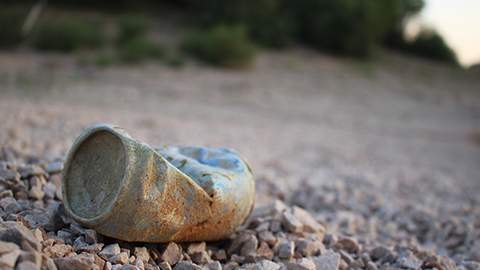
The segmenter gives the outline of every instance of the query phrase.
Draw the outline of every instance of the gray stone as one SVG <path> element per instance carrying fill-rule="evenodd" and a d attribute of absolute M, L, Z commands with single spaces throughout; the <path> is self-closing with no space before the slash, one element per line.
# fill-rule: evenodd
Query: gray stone
<path fill-rule="evenodd" d="M 20 255 L 21 251 L 19 249 L 15 249 L 7 253 L 0 255 L 0 267 L 8 267 L 12 268 L 15 266 L 17 259 Z"/>
<path fill-rule="evenodd" d="M 17 264 L 17 267 L 16 265 L 15 270 L 40 270 L 39 266 L 38 266 L 34 263 L 30 261 L 24 261 L 22 262 Z"/>
<path fill-rule="evenodd" d="M 149 262 L 150 258 L 149 252 L 148 251 L 146 247 L 135 247 L 134 250 L 134 256 L 142 260 L 143 264 L 147 264 Z"/>
<path fill-rule="evenodd" d="M 85 242 L 89 244 L 93 244 L 98 243 L 98 233 L 94 230 L 90 229 L 86 229 L 85 232 Z"/>
<path fill-rule="evenodd" d="M 49 210 L 42 214 L 37 215 L 36 218 L 37 223 L 41 225 L 45 230 L 50 231 L 56 231 L 62 228 L 65 224 L 62 217 L 60 213 L 54 209 L 53 210 Z"/>
<path fill-rule="evenodd" d="M 137 256 L 135 260 L 134 260 L 132 264 L 139 268 L 140 270 L 144 270 L 145 268 L 145 264 L 142 259 L 143 258 L 138 257 Z"/>
<path fill-rule="evenodd" d="M 282 216 L 281 223 L 286 230 L 292 233 L 297 233 L 302 231 L 303 229 L 303 224 L 299 221 L 290 213 L 286 211 L 284 211 Z"/>
<path fill-rule="evenodd" d="M 215 260 L 217 260 L 221 262 L 223 262 L 227 261 L 227 255 L 225 250 L 223 249 L 221 249 L 217 251 L 212 255 L 212 259 Z"/>
<path fill-rule="evenodd" d="M 293 257 L 294 253 L 295 245 L 293 241 L 288 241 L 288 242 L 280 244 L 277 256 L 282 259 L 288 259 L 292 257 Z"/>
<path fill-rule="evenodd" d="M 120 252 L 119 254 L 115 255 L 112 256 L 108 258 L 108 261 L 112 263 L 113 264 L 124 264 L 129 263 L 129 255 L 125 252 Z"/>
<path fill-rule="evenodd" d="M 13 197 L 13 193 L 12 190 L 3 190 L 5 191 L 1 191 L 0 194 L 0 199 L 7 197 Z"/>
<path fill-rule="evenodd" d="M 268 231 L 268 230 L 270 227 L 270 222 L 266 221 L 267 222 L 264 222 L 258 225 L 255 229 L 256 232 L 261 232 Z"/>
<path fill-rule="evenodd" d="M 74 251 L 78 253 L 82 252 L 93 253 L 97 253 L 101 251 L 104 244 L 100 243 L 94 243 L 96 244 L 88 245 L 81 245 L 74 248 Z"/>
<path fill-rule="evenodd" d="M 239 254 L 241 249 L 246 241 L 249 239 L 250 235 L 245 233 L 244 234 L 236 235 L 236 236 L 233 241 L 230 245 L 227 251 L 227 254 L 230 255 L 235 254 Z"/>
<path fill-rule="evenodd" d="M 292 214 L 299 222 L 303 224 L 303 231 L 310 233 L 321 234 L 325 233 L 325 227 L 321 224 L 314 218 L 305 210 L 297 206 L 293 206 L 292 210 Z"/>
<path fill-rule="evenodd" d="M 340 255 L 343 261 L 344 260 L 348 265 L 351 264 L 354 260 L 354 258 L 344 250 L 339 250 L 338 252 Z"/>
<path fill-rule="evenodd" d="M 186 261 L 182 261 L 175 265 L 174 270 L 201 270 L 208 269 L 203 267 L 202 267 L 195 264 L 191 262 Z"/>
<path fill-rule="evenodd" d="M 55 194 L 57 187 L 53 184 L 49 182 L 50 183 L 46 183 L 43 187 L 42 190 L 44 193 L 44 199 L 47 200 L 53 200 L 55 198 Z"/>
<path fill-rule="evenodd" d="M 314 255 L 315 254 L 313 254 L 316 249 L 316 244 L 311 240 L 307 240 L 303 239 L 301 240 L 297 240 L 295 243 L 296 249 L 294 249 L 302 255 L 302 256 L 306 257 Z"/>
<path fill-rule="evenodd" d="M 339 258 L 341 257 L 339 254 L 332 251 L 327 251 L 326 253 L 322 255 L 317 257 L 313 257 L 313 260 L 316 266 L 316 270 L 335 270 L 339 269 L 341 259 Z"/>
<path fill-rule="evenodd" d="M 62 181 L 62 179 L 61 174 L 54 174 L 52 175 L 51 175 L 48 181 L 48 182 L 53 184 L 54 185 L 58 188 L 61 187 Z"/>
<path fill-rule="evenodd" d="M 287 209 L 287 206 L 282 201 L 278 200 L 274 200 L 274 201 L 268 204 L 263 205 L 254 209 L 247 221 L 246 223 L 249 224 L 250 221 L 256 219 L 260 217 L 271 217 L 274 219 L 278 219 L 280 218 L 283 211 Z"/>
<path fill-rule="evenodd" d="M 47 166 L 46 170 L 49 174 L 60 173 L 63 169 L 63 163 L 61 162 L 52 162 Z"/>
<path fill-rule="evenodd" d="M 30 165 L 28 165 L 23 168 L 18 168 L 22 178 L 29 178 L 32 176 L 39 176 L 45 174 L 45 172 L 41 166 L 34 164 Z"/>
<path fill-rule="evenodd" d="M 370 257 L 371 257 L 373 261 L 376 261 L 384 257 L 392 252 L 390 249 L 384 246 L 377 246 L 379 247 L 375 247 L 370 253 Z"/>
<path fill-rule="evenodd" d="M 150 264 L 149 264 L 145 265 L 145 266 L 144 270 L 160 270 L 161 268 L 159 266 Z M 167 269 L 165 270 L 171 270 L 171 268 Z M 164 270 L 163 268 L 162 270 Z"/>
<path fill-rule="evenodd" d="M 76 256 L 74 257 L 55 258 L 54 260 L 56 267 L 57 265 L 58 270 L 70 270 L 74 269 L 79 270 L 91 270 L 94 266 L 94 257 L 92 256 Z"/>
<path fill-rule="evenodd" d="M 258 246 L 258 241 L 254 234 L 249 234 L 242 246 L 240 253 L 241 256 L 245 256 L 252 252 L 256 250 Z"/>
<path fill-rule="evenodd" d="M 44 178 L 40 178 L 39 176 L 33 176 L 35 177 L 31 177 L 29 181 L 30 187 L 31 188 L 35 187 L 36 188 L 40 190 L 41 190 L 43 185 L 45 181 Z"/>
<path fill-rule="evenodd" d="M 270 249 L 268 245 L 265 242 L 261 244 L 261 246 L 255 251 L 250 253 L 245 257 L 245 261 L 251 263 L 257 263 L 263 260 L 272 260 L 274 256 L 274 252 Z"/>
<path fill-rule="evenodd" d="M 0 200 L 0 206 L 3 208 L 6 213 L 15 214 L 13 213 L 18 213 L 22 210 L 22 206 L 18 203 L 16 199 L 12 197 L 5 197 L 1 199 Z"/>
<path fill-rule="evenodd" d="M 43 270 L 58 270 L 58 268 L 55 263 L 53 259 L 52 258 L 44 257 L 43 260 L 41 268 Z"/>
<path fill-rule="evenodd" d="M 63 202 L 63 196 L 62 189 L 61 187 L 57 187 L 56 191 L 55 192 L 55 199 L 59 201 Z"/>
<path fill-rule="evenodd" d="M 292 270 L 315 270 L 316 268 L 316 267 L 315 263 L 311 260 L 307 258 L 304 258 L 300 259 L 295 262 L 287 262 L 287 269 Z"/>
<path fill-rule="evenodd" d="M 397 260 L 397 266 L 401 268 L 408 269 L 419 269 L 422 263 L 422 262 L 414 258 L 412 258 L 402 257 Z"/>
<path fill-rule="evenodd" d="M 57 236 L 61 238 L 66 242 L 64 243 L 72 243 L 74 239 L 74 235 L 71 233 L 62 229 L 57 232 Z"/>
<path fill-rule="evenodd" d="M 17 244 L 8 242 L 0 241 L 0 255 L 7 253 L 8 253 L 15 250 L 19 250 L 20 248 Z"/>
<path fill-rule="evenodd" d="M 163 261 L 167 261 L 170 265 L 174 265 L 178 263 L 182 258 L 183 256 L 181 247 L 177 244 L 173 242 L 170 242 L 162 253 L 160 257 Z"/>
<path fill-rule="evenodd" d="M 161 268 L 159 269 L 166 270 L 170 270 L 172 269 L 170 264 L 167 262 L 165 261 L 160 263 L 157 265 Z"/>
<path fill-rule="evenodd" d="M 376 264 L 374 262 L 370 261 L 371 262 L 368 262 L 366 266 L 366 270 L 378 270 L 378 268 Z"/>
<path fill-rule="evenodd" d="M 223 270 L 233 270 L 235 269 L 240 265 L 236 262 L 230 262 L 226 264 L 223 268 Z"/>
<path fill-rule="evenodd" d="M 282 267 L 280 265 L 276 263 L 269 260 L 264 260 L 256 264 L 257 265 L 261 268 L 259 269 L 270 270 L 278 270 Z"/>
<path fill-rule="evenodd" d="M 192 255 L 191 256 L 192 261 L 197 264 L 206 264 L 211 262 L 212 261 L 210 257 L 205 250 L 201 252 L 196 252 Z"/>
<path fill-rule="evenodd" d="M 72 246 L 63 244 L 55 244 L 57 245 L 49 246 L 45 247 L 43 250 L 44 253 L 48 256 L 52 258 L 60 258 L 66 256 L 64 255 L 71 251 L 72 251 Z"/>
<path fill-rule="evenodd" d="M 480 270 L 480 263 L 475 261 L 466 261 L 461 264 L 468 270 Z"/>
<path fill-rule="evenodd" d="M 206 243 L 204 242 L 200 242 L 196 243 L 192 243 L 188 246 L 187 250 L 187 254 L 189 255 L 193 255 L 195 253 L 199 252 L 206 251 Z"/>
<path fill-rule="evenodd" d="M 18 183 L 20 182 L 21 174 L 13 170 L 7 169 L 0 169 L 0 178 L 2 178 L 6 180 L 14 183 Z"/>
<path fill-rule="evenodd" d="M 223 270 L 221 263 L 218 261 L 213 261 L 211 262 L 206 264 L 205 267 L 209 269 L 210 270 Z"/>
<path fill-rule="evenodd" d="M 276 238 L 270 231 L 262 231 L 259 235 L 258 240 L 259 238 L 260 243 L 264 242 L 271 246 L 273 246 L 275 243 L 277 239 Z"/>
<path fill-rule="evenodd" d="M 348 268 L 353 269 L 361 269 L 365 268 L 365 265 L 363 261 L 359 259 L 360 260 L 355 260 L 348 265 Z"/>
<path fill-rule="evenodd" d="M 276 233 L 281 231 L 281 222 L 279 220 L 275 220 L 271 222 L 270 229 L 271 232 Z"/>
<path fill-rule="evenodd" d="M 44 197 L 44 193 L 40 188 L 36 187 L 32 187 L 29 191 L 28 193 L 28 197 L 31 199 L 36 200 L 42 200 Z"/>
<path fill-rule="evenodd" d="M 130 264 L 125 264 L 119 269 L 122 270 L 140 270 L 137 266 Z"/>
<path fill-rule="evenodd" d="M 43 256 L 40 252 L 32 251 L 21 251 L 19 258 L 17 260 L 17 264 L 21 262 L 28 261 L 35 263 L 37 266 L 41 267 L 43 262 Z"/>
<path fill-rule="evenodd" d="M 18 245 L 22 250 L 29 251 L 33 250 L 40 251 L 42 246 L 38 240 L 33 233 L 22 225 L 15 225 L 8 228 L 0 235 L 0 240 L 8 242 L 12 242 Z"/>
<path fill-rule="evenodd" d="M 230 261 L 231 261 L 235 262 L 239 264 L 243 264 L 245 260 L 246 259 L 242 256 L 239 256 L 235 254 L 234 254 L 230 257 Z"/>
<path fill-rule="evenodd" d="M 79 225 L 71 224 L 70 227 L 70 231 L 77 236 L 84 235 L 85 233 L 86 228 L 83 227 Z"/>
<path fill-rule="evenodd" d="M 85 242 L 85 238 L 84 236 L 80 236 L 76 238 L 73 244 L 73 247 L 77 248 L 78 247 L 88 246 L 89 245 Z"/>
<path fill-rule="evenodd" d="M 343 249 L 344 249 L 351 253 L 355 252 L 358 245 L 358 241 L 354 238 L 350 237 L 343 237 L 337 242 L 340 243 L 342 245 Z"/>

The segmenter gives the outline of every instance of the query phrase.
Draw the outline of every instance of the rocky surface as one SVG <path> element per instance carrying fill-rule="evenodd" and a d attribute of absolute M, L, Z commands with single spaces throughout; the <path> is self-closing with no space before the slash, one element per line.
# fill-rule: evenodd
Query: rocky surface
<path fill-rule="evenodd" d="M 61 188 L 58 179 L 62 169 L 60 158 L 49 160 L 23 159 L 3 148 L 0 163 L 0 269 L 141 269 L 226 269 L 282 269 L 305 270 L 312 269 L 331 270 L 362 269 L 368 270 L 397 269 L 475 270 L 480 268 L 480 215 L 475 210 L 475 204 L 457 210 L 455 202 L 448 204 L 444 210 L 459 211 L 457 216 L 443 215 L 442 211 L 423 210 L 413 205 L 390 208 L 382 204 L 381 196 L 375 196 L 375 189 L 355 189 L 355 185 L 334 188 L 326 186 L 313 187 L 308 183 L 282 200 L 277 200 L 258 206 L 237 233 L 224 241 L 215 242 L 154 244 L 150 243 L 130 243 L 102 236 L 94 230 L 81 227 L 67 215 L 60 196 L 45 196 L 45 190 L 51 186 L 53 195 Z"/>
<path fill-rule="evenodd" d="M 479 170 L 480 158 L 480 96 L 478 75 L 396 56 L 365 64 L 318 54 L 308 50 L 294 48 L 286 52 L 262 52 L 253 70 L 235 72 L 188 64 L 182 71 L 150 64 L 141 67 L 81 68 L 69 56 L 38 54 L 27 52 L 0 52 L 0 269 L 268 269 L 312 269 L 339 270 L 354 269 L 377 270 L 404 269 L 479 270 L 480 252 Z M 136 137 L 153 145 L 189 145 L 234 148 L 247 157 L 257 177 L 257 206 L 249 221 L 231 238 L 221 242 L 156 244 L 128 243 L 108 238 L 75 223 L 65 214 L 60 185 L 64 159 L 75 138 L 89 126 L 105 122 L 119 125 Z"/>

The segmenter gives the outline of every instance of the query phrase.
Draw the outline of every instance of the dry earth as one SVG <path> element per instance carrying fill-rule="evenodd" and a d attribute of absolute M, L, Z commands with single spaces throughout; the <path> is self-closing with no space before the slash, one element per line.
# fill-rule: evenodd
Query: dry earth
<path fill-rule="evenodd" d="M 105 69 L 78 66 L 72 56 L 40 55 L 28 52 L 0 53 L 0 145 L 2 149 L 13 149 L 18 159 L 27 162 L 62 160 L 76 136 L 91 125 L 107 122 L 124 127 L 132 136 L 153 145 L 189 145 L 234 148 L 247 157 L 257 177 L 257 205 L 279 198 L 290 205 L 296 204 L 306 209 L 327 228 L 328 235 L 352 236 L 365 246 L 414 246 L 454 257 L 456 265 L 471 270 L 479 268 L 480 250 L 480 215 L 478 191 L 480 184 L 480 77 L 478 73 L 457 70 L 392 54 L 381 55 L 371 63 L 363 63 L 322 55 L 300 48 L 287 52 L 262 52 L 253 69 L 241 71 L 217 69 L 191 61 L 180 71 L 153 62 L 137 67 L 122 66 Z M 333 248 L 338 238 L 325 239 L 324 245 Z M 393 267 L 414 269 L 397 262 Z"/>

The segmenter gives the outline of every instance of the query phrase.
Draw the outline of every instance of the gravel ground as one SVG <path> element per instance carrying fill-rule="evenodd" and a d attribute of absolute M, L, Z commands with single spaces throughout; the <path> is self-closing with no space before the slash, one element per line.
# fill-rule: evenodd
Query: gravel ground
<path fill-rule="evenodd" d="M 77 66 L 74 59 L 65 56 L 24 53 L 0 54 L 0 268 L 33 269 L 201 269 L 367 269 L 480 269 L 480 212 L 478 208 L 480 149 L 478 139 L 480 128 L 480 82 L 477 75 L 390 55 L 367 65 L 315 54 L 301 48 L 287 53 L 263 53 L 254 68 L 248 71 L 218 70 L 191 62 L 181 71 L 150 63 L 138 68 L 118 67 L 104 70 Z M 61 202 L 60 173 L 65 156 L 74 139 L 90 125 L 108 122 L 124 127 L 131 135 L 153 145 L 191 145 L 234 148 L 248 158 L 257 177 L 257 207 L 249 220 L 236 235 L 222 242 L 165 244 L 128 243 L 104 237 L 91 230 L 79 226 L 67 216 Z"/>

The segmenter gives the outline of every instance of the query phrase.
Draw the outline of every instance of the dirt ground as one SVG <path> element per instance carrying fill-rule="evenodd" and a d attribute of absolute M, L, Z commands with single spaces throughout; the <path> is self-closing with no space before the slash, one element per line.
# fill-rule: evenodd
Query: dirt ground
<path fill-rule="evenodd" d="M 258 203 L 267 201 L 274 192 L 262 186 L 262 182 L 274 182 L 280 193 L 293 189 L 305 181 L 322 182 L 329 171 L 345 175 L 372 175 L 388 187 L 388 175 L 403 175 L 406 179 L 410 175 L 433 174 L 448 179 L 448 183 L 466 190 L 480 183 L 480 76 L 472 71 L 463 71 L 386 53 L 367 64 L 323 55 L 301 48 L 297 48 L 287 52 L 262 52 L 254 67 L 248 70 L 234 71 L 205 66 L 192 60 L 182 69 L 175 69 L 156 63 L 147 63 L 137 67 L 119 66 L 104 69 L 78 65 L 74 56 L 42 55 L 30 52 L 1 52 L 0 60 L 0 146 L 11 147 L 24 155 L 43 156 L 65 155 L 74 139 L 86 128 L 97 123 L 114 123 L 126 129 L 131 135 L 152 145 L 191 145 L 232 148 L 237 150 L 249 160 L 259 182 L 257 198 Z"/>

